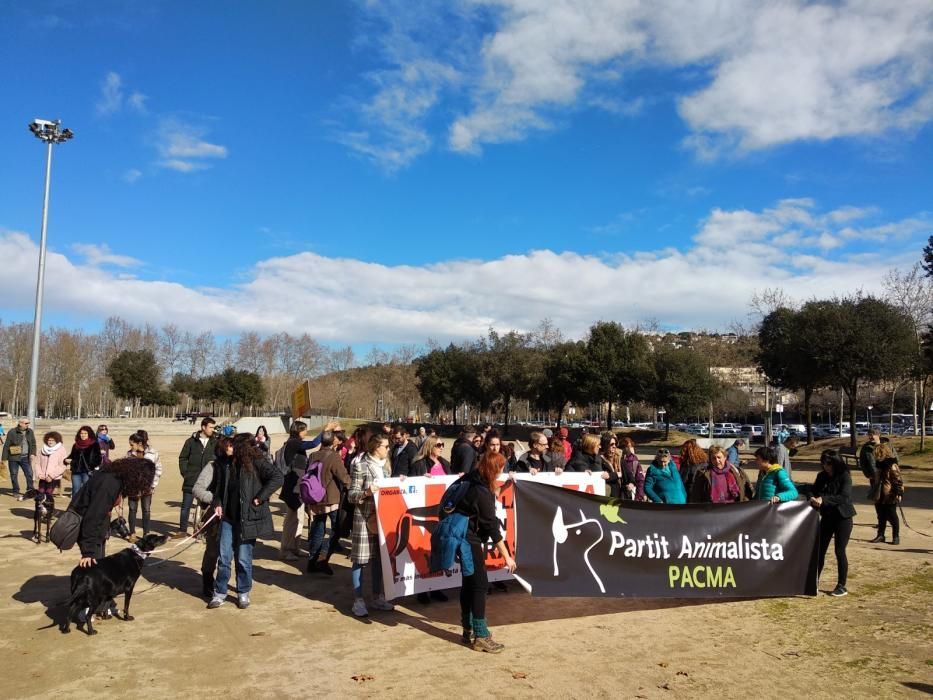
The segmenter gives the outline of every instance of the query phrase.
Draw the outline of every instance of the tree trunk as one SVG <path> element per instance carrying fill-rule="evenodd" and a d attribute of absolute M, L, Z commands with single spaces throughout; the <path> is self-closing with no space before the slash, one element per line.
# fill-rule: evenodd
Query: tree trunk
<path fill-rule="evenodd" d="M 926 394 L 925 390 L 926 384 L 926 377 L 920 382 L 920 407 L 919 416 L 920 438 L 920 447 L 921 453 L 925 448 L 925 434 L 926 412 Z"/>
<path fill-rule="evenodd" d="M 665 440 L 669 440 L 670 424 L 669 414 L 665 414 Z"/>
<path fill-rule="evenodd" d="M 507 435 L 509 428 L 510 410 L 510 406 L 511 398 L 509 394 L 504 397 L 505 411 L 505 418 L 503 432 L 503 436 Z"/>
<path fill-rule="evenodd" d="M 857 419 L 856 410 L 857 388 L 857 382 L 854 382 L 846 391 L 846 395 L 848 396 L 850 403 L 849 409 L 850 425 L 850 448 L 855 450 L 857 445 L 856 440 L 857 436 L 856 435 L 855 424 Z"/>
<path fill-rule="evenodd" d="M 609 400 L 608 404 L 607 415 L 607 430 L 610 431 L 612 430 L 612 410 L 613 402 Z"/>
<path fill-rule="evenodd" d="M 805 419 L 807 435 L 807 444 L 811 444 L 814 442 L 813 435 L 812 422 L 811 401 L 814 389 L 812 387 L 804 389 L 804 403 Z"/>
<path fill-rule="evenodd" d="M 889 421 L 889 435 L 893 435 L 894 431 L 893 429 L 894 421 L 893 414 L 894 416 L 895 399 L 898 388 L 896 383 L 891 393 L 891 401 Z"/>

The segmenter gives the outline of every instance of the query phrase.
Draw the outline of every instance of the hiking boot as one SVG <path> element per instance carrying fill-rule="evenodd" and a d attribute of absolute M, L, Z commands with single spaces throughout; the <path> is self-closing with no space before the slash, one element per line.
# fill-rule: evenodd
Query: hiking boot
<path fill-rule="evenodd" d="M 504 649 L 504 645 L 494 641 L 491 636 L 486 637 L 476 637 L 473 642 L 473 650 L 491 653 L 499 653 Z"/>
<path fill-rule="evenodd" d="M 843 586 L 837 585 L 834 590 L 830 592 L 830 595 L 834 597 L 841 597 L 847 595 L 847 589 Z"/>
<path fill-rule="evenodd" d="M 386 600 L 383 594 L 379 594 L 370 604 L 371 607 L 377 610 L 384 611 L 394 611 L 395 609 L 394 605 Z"/>
<path fill-rule="evenodd" d="M 436 601 L 445 602 L 449 600 L 448 596 L 444 592 L 440 590 L 434 590 L 436 591 L 431 591 L 429 595 L 431 599 Z"/>
<path fill-rule="evenodd" d="M 215 609 L 221 607 L 226 601 L 226 596 L 216 593 L 214 593 L 212 598 L 208 604 L 206 609 Z"/>
<path fill-rule="evenodd" d="M 238 609 L 245 609 L 249 607 L 250 603 L 250 595 L 248 592 L 238 594 Z"/>
<path fill-rule="evenodd" d="M 893 545 L 898 545 L 900 544 L 900 540 L 899 536 L 894 536 L 890 544 Z"/>
<path fill-rule="evenodd" d="M 368 616 L 368 611 L 367 607 L 363 598 L 355 598 L 351 609 L 353 614 L 358 617 L 364 617 Z"/>
<path fill-rule="evenodd" d="M 871 543 L 884 543 L 885 541 L 885 536 L 880 534 L 868 542 Z"/>

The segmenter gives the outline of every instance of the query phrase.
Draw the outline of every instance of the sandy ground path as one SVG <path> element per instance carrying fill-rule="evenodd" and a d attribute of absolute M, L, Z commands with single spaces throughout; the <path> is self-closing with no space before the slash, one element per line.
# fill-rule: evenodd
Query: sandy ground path
<path fill-rule="evenodd" d="M 476 653 L 459 644 L 459 612 L 456 600 L 424 606 L 405 598 L 394 613 L 375 613 L 365 623 L 350 615 L 349 561 L 335 556 L 335 577 L 308 577 L 303 567 L 279 561 L 277 539 L 259 543 L 255 550 L 253 605 L 243 612 L 232 605 L 208 612 L 200 595 L 200 543 L 165 564 L 145 568 L 132 603 L 134 622 L 102 621 L 96 637 L 57 631 L 77 552 L 59 554 L 51 545 L 30 543 L 32 506 L 0 496 L 0 652 L 4 661 L 0 693 L 4 698 L 119 697 L 299 697 L 322 691 L 335 696 L 381 697 L 440 696 L 690 698 L 716 695 L 722 697 L 930 697 L 933 686 L 933 540 L 902 528 L 901 547 L 870 544 L 874 511 L 864 500 L 865 480 L 856 475 L 858 515 L 850 553 L 850 596 L 837 600 L 829 597 L 699 602 L 658 600 L 533 599 L 512 583 L 509 593 L 490 596 L 488 616 L 497 639 L 508 646 L 498 657 Z M 177 518 L 181 482 L 175 458 L 190 427 L 163 423 L 151 426 L 152 442 L 162 455 L 165 472 L 152 504 L 156 530 L 169 532 Z M 933 475 L 907 470 L 909 521 L 918 529 L 933 533 Z M 828 564 L 820 588 L 827 591 L 836 583 L 834 562 Z M 121 447 L 134 426 L 111 425 Z M 795 478 L 812 482 L 813 470 L 799 464 Z M 276 528 L 281 529 L 281 509 L 276 505 Z"/>

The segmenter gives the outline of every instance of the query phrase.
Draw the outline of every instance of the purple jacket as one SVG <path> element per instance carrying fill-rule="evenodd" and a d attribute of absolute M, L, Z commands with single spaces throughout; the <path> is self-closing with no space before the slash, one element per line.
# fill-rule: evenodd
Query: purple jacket
<path fill-rule="evenodd" d="M 621 466 L 625 475 L 624 479 L 626 483 L 634 483 L 636 487 L 635 496 L 635 501 L 645 501 L 646 497 L 644 489 L 645 479 L 645 472 L 638 459 L 635 454 L 627 454 L 622 456 Z"/>

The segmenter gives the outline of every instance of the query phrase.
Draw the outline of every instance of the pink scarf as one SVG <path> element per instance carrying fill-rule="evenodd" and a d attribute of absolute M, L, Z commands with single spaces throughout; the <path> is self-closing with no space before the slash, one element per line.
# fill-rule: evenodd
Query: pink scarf
<path fill-rule="evenodd" d="M 740 498 L 739 490 L 735 476 L 732 471 L 728 462 L 721 470 L 711 465 L 710 467 L 711 483 L 711 501 L 714 503 L 725 503 L 738 502 Z"/>

